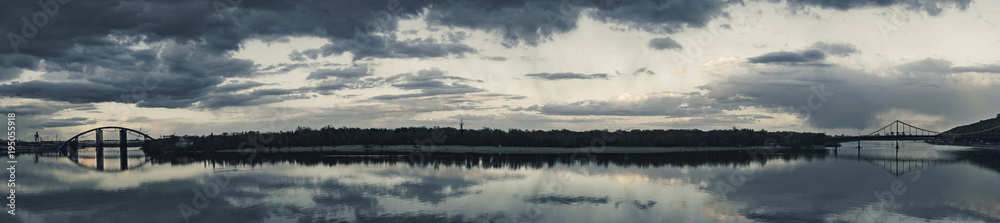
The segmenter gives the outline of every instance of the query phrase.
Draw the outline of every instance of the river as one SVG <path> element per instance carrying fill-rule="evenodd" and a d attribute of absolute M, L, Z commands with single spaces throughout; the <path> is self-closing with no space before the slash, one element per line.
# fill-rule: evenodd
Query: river
<path fill-rule="evenodd" d="M 995 150 L 904 142 L 897 153 L 894 142 L 864 142 L 861 150 L 850 148 L 810 150 L 745 150 L 651 154 L 485 155 L 422 154 L 418 156 L 325 156 L 321 153 L 273 154 L 233 154 L 151 158 L 132 152 L 124 171 L 117 156 L 104 160 L 104 170 L 96 171 L 93 151 L 81 151 L 77 161 L 54 154 L 22 154 L 17 157 L 16 215 L 0 215 L 0 222 L 558 222 L 913 222 L 917 221 L 1000 222 L 1000 154 Z M 104 156 L 117 155 L 117 151 L 108 149 Z"/>

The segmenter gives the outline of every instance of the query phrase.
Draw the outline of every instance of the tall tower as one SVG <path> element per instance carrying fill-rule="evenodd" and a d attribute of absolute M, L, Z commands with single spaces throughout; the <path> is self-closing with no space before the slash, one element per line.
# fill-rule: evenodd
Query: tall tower
<path fill-rule="evenodd" d="M 460 126 L 460 130 L 461 132 L 464 128 L 464 119 L 460 119 L 460 124 L 459 122 Z"/>

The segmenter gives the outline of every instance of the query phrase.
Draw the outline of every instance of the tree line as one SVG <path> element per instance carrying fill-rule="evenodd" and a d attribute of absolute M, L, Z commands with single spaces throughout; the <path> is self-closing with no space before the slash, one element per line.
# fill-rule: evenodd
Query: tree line
<path fill-rule="evenodd" d="M 511 129 L 505 130 L 486 128 L 475 130 L 461 130 L 453 128 L 405 127 L 392 129 L 382 128 L 355 128 L 327 126 L 319 129 L 300 127 L 293 131 L 265 133 L 255 131 L 215 134 L 204 136 L 170 136 L 150 141 L 148 146 L 164 148 L 208 151 L 224 149 L 251 148 L 257 144 L 271 148 L 353 145 L 375 146 L 388 145 L 417 145 L 423 140 L 434 137 L 438 145 L 533 147 L 578 147 L 601 146 L 630 147 L 705 147 L 711 146 L 730 147 L 771 145 L 790 146 L 823 145 L 828 137 L 822 133 L 782 132 L 769 132 L 765 130 L 739 129 L 715 130 L 705 131 L 694 129 L 664 130 L 592 130 L 588 131 L 552 130 L 531 130 Z"/>

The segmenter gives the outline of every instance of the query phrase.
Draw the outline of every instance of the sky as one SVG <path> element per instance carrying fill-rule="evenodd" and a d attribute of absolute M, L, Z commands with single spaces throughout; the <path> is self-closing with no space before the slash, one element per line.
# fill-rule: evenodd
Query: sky
<path fill-rule="evenodd" d="M 6 36 L 0 47 L 0 112 L 16 114 L 19 133 L 64 138 L 100 126 L 123 126 L 157 136 L 252 131 L 289 131 L 299 127 L 341 127 L 390 128 L 414 126 L 458 127 L 460 120 L 466 129 L 707 129 L 740 128 L 821 132 L 832 134 L 866 134 L 896 120 L 937 131 L 994 117 L 1000 112 L 1000 2 L 960 0 L 789 0 L 785 1 L 621 0 L 402 0 L 336 1 L 306 0 L 274 1 L 243 0 L 141 1 L 44 0 L 10 2 L 0 12 L 0 33 Z"/>

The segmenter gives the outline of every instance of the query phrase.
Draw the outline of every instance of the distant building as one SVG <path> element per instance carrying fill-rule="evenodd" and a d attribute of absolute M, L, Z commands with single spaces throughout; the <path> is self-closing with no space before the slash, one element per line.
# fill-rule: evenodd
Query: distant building
<path fill-rule="evenodd" d="M 997 114 L 997 119 L 1000 119 L 1000 113 Z"/>
<path fill-rule="evenodd" d="M 189 141 L 184 137 L 181 137 L 177 143 L 175 145 L 176 147 L 183 148 L 191 146 L 194 143 Z"/>

